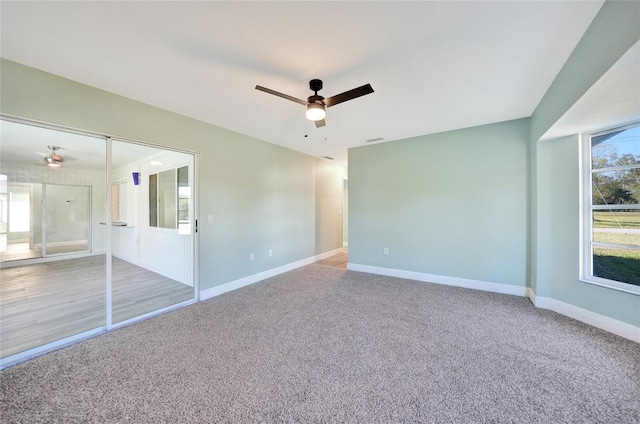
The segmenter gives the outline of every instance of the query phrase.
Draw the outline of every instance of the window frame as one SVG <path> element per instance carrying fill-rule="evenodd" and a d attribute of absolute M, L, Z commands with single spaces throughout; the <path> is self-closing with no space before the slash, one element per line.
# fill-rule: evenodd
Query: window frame
<path fill-rule="evenodd" d="M 193 184 L 189 181 L 193 178 L 191 175 L 191 165 L 187 164 L 182 164 L 148 173 L 147 177 L 149 182 L 147 197 L 149 209 L 147 227 L 153 231 L 161 231 L 186 235 L 191 234 L 191 224 L 196 221 L 192 214 L 193 204 Z M 171 208 L 175 213 L 175 219 L 173 219 L 173 227 L 162 226 L 163 219 L 160 212 L 160 175 L 167 172 L 173 172 L 173 188 L 175 189 L 172 198 L 175 208 Z M 190 206 L 186 209 L 188 213 L 188 218 L 186 222 L 180 220 L 180 199 L 188 199 Z M 181 186 L 180 169 L 186 168 L 185 174 L 187 178 L 186 185 Z M 188 197 L 180 195 L 180 187 L 188 187 L 190 192 Z M 152 218 L 155 219 L 156 226 L 152 224 Z M 155 181 L 153 185 L 151 181 L 155 175 Z"/>
<path fill-rule="evenodd" d="M 127 205 L 128 183 L 126 178 L 112 182 L 112 191 L 111 216 L 112 222 L 128 223 L 127 218 Z M 113 195 L 116 190 L 117 192 L 117 196 Z M 117 212 L 117 216 L 115 216 L 115 212 Z"/>
<path fill-rule="evenodd" d="M 615 132 L 622 131 L 640 126 L 640 121 L 580 135 L 580 198 L 581 202 L 580 225 L 581 232 L 580 249 L 580 268 L 579 281 L 640 296 L 640 286 L 632 284 L 599 277 L 593 275 L 593 222 L 592 183 L 592 138 Z M 640 205 L 625 205 L 624 209 L 640 209 Z M 607 168 L 598 171 L 623 169 L 624 167 Z"/>

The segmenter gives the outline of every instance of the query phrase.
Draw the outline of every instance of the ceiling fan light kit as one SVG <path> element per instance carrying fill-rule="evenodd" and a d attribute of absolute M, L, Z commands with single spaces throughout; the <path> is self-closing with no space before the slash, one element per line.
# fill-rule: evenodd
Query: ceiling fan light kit
<path fill-rule="evenodd" d="M 313 103 L 309 103 L 307 107 L 306 115 L 307 119 L 314 121 L 319 121 L 325 119 L 326 115 L 325 108 L 323 104 Z"/>
<path fill-rule="evenodd" d="M 307 101 L 302 100 L 258 85 L 256 85 L 255 89 L 304 105 L 307 109 L 306 114 L 307 119 L 315 121 L 316 127 L 320 127 L 325 126 L 326 108 L 374 92 L 372 86 L 368 84 L 356 88 L 325 99 L 317 93 L 323 88 L 323 84 L 322 80 L 316 79 L 312 79 L 309 83 L 310 90 L 314 91 L 314 95 L 308 97 Z"/>
<path fill-rule="evenodd" d="M 47 146 L 51 151 L 50 155 L 45 157 L 44 160 L 45 164 L 50 167 L 60 167 L 64 161 L 62 157 L 55 152 L 61 148 L 57 146 Z"/>
<path fill-rule="evenodd" d="M 45 163 L 50 167 L 60 167 L 61 165 L 61 163 L 53 158 L 53 157 L 50 156 L 45 158 Z"/>

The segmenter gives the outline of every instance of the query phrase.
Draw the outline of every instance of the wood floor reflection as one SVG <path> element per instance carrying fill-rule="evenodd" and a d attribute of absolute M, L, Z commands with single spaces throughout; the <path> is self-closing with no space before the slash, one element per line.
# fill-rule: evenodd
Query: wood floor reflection
<path fill-rule="evenodd" d="M 0 252 L 0 261 L 4 262 L 7 261 L 41 258 L 43 255 L 40 247 L 29 248 L 29 243 L 10 243 L 5 245 L 5 250 Z M 47 255 L 53 255 L 65 253 L 86 252 L 90 249 L 87 241 L 80 243 L 74 243 L 57 246 L 47 246 Z"/>
<path fill-rule="evenodd" d="M 71 259 L 0 269 L 0 356 L 4 357 L 105 325 L 106 319 L 105 308 L 105 255 Z M 194 288 L 114 257 L 113 262 L 113 323 L 118 322 L 190 299 L 194 297 Z"/>

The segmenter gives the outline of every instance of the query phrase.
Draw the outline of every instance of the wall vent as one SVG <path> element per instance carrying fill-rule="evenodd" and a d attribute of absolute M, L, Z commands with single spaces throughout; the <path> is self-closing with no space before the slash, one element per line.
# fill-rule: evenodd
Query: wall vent
<path fill-rule="evenodd" d="M 380 141 L 382 141 L 385 139 L 382 137 L 377 137 L 379 138 L 374 138 L 366 140 L 364 140 L 368 143 Z"/>

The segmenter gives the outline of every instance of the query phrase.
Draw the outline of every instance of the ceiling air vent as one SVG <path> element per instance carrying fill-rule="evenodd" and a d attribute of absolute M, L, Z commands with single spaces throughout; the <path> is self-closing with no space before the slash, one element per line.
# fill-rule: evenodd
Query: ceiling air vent
<path fill-rule="evenodd" d="M 366 140 L 364 140 L 368 143 L 382 141 L 385 139 L 381 137 L 377 137 L 379 138 L 374 138 Z"/>
<path fill-rule="evenodd" d="M 329 156 L 324 156 L 322 157 L 328 160 L 334 160 L 334 158 Z"/>

